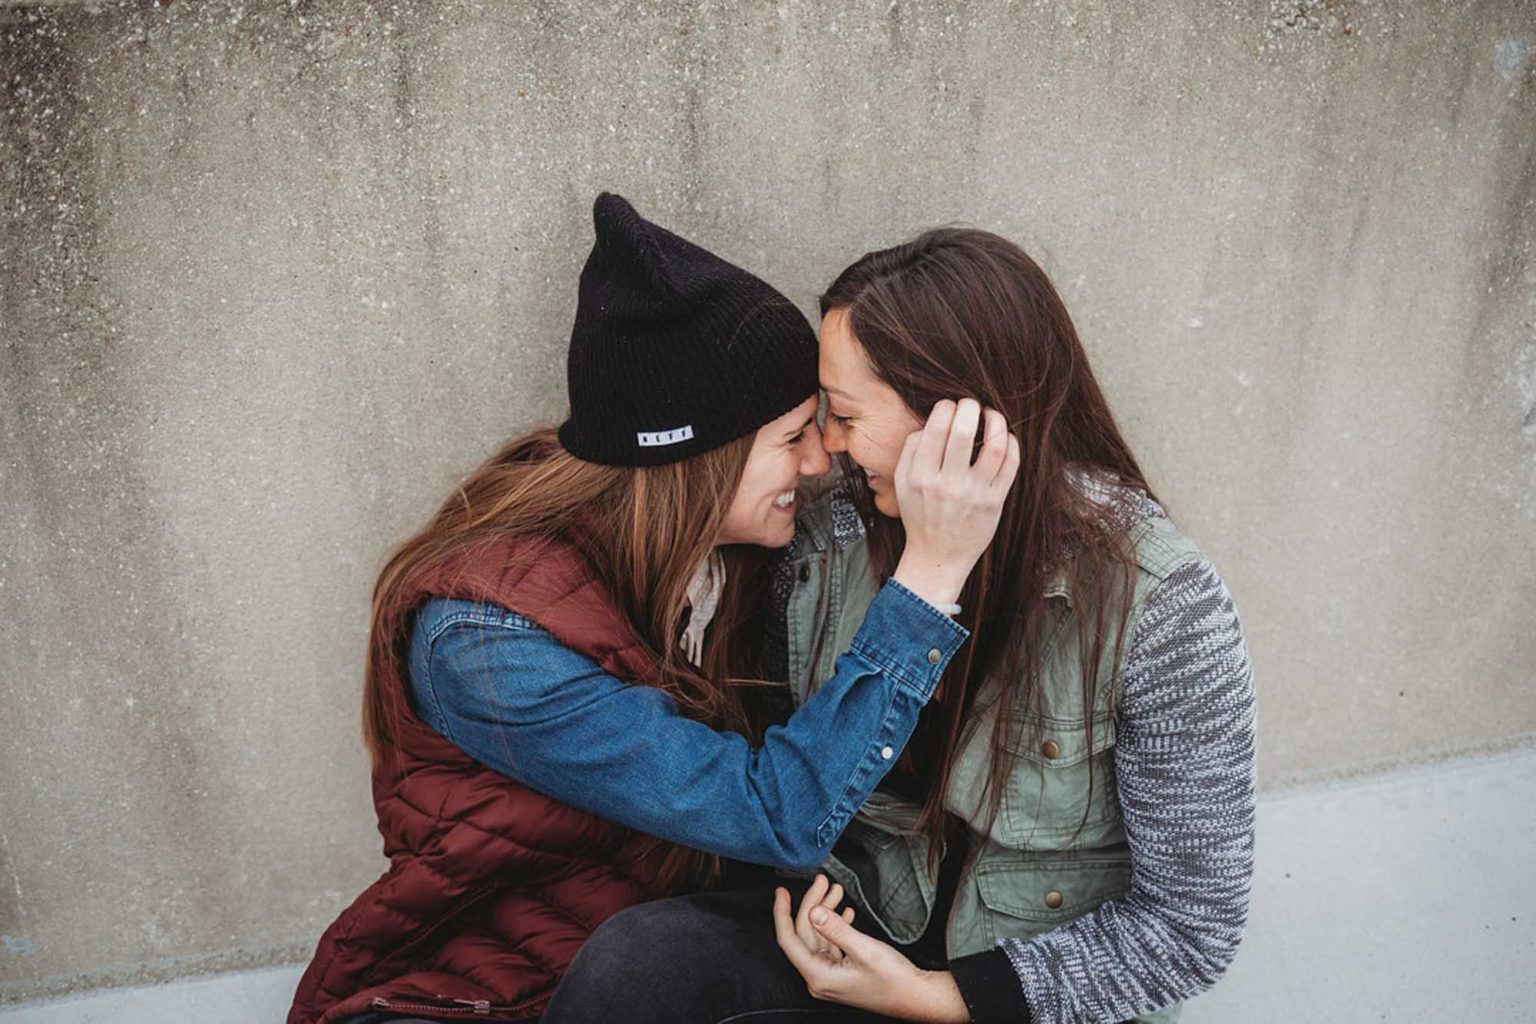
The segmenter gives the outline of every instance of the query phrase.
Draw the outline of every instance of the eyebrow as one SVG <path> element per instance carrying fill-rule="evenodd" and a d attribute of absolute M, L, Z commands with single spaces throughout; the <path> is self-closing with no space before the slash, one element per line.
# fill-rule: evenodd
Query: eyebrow
<path fill-rule="evenodd" d="M 849 401 L 855 401 L 854 396 L 834 387 L 824 387 L 821 389 L 831 395 L 835 395 Z"/>

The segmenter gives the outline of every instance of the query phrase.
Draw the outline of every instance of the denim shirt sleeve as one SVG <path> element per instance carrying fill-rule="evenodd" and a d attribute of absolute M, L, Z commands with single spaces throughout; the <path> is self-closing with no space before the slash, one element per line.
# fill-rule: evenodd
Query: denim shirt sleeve
<path fill-rule="evenodd" d="M 876 596 L 851 647 L 837 659 L 834 673 L 786 724 L 769 728 L 757 749 L 738 733 L 717 731 L 682 716 L 669 696 L 654 687 L 629 684 L 604 672 L 596 662 L 565 647 L 527 618 L 495 605 L 435 598 L 418 613 L 410 648 L 410 682 L 417 709 L 427 724 L 479 762 L 546 794 L 647 834 L 730 857 L 784 868 L 811 869 L 821 864 L 853 814 L 893 764 L 950 659 L 969 632 L 894 580 Z"/>

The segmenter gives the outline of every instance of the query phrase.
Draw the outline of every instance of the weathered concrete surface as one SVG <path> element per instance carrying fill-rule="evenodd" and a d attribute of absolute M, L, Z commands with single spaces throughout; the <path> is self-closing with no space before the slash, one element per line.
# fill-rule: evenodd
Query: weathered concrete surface
<path fill-rule="evenodd" d="M 807 302 L 852 257 L 937 222 L 974 222 L 1009 234 L 1048 260 L 1136 447 L 1179 520 L 1210 552 L 1237 596 L 1257 665 L 1266 782 L 1345 774 L 1518 741 L 1536 729 L 1536 8 L 1522 1 L 1425 5 L 1265 3 L 1017 4 L 384 4 L 346 3 L 0 7 L 0 630 L 0 999 L 301 957 L 326 923 L 380 868 L 355 720 L 368 590 L 384 553 L 497 441 L 563 410 L 563 350 L 595 192 L 612 188 Z"/>

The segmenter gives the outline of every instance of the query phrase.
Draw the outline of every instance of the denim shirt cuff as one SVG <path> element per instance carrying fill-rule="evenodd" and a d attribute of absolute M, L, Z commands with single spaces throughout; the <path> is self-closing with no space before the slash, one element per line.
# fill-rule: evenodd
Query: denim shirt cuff
<path fill-rule="evenodd" d="M 884 669 L 901 684 L 912 690 L 925 702 L 929 699 L 949 662 L 971 633 L 953 619 L 892 578 L 887 581 L 868 607 L 863 623 L 852 642 L 852 648 L 865 658 Z"/>

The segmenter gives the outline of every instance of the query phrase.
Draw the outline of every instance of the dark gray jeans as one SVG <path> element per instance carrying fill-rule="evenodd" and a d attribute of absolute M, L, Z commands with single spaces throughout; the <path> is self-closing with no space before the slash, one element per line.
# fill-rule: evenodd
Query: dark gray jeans
<path fill-rule="evenodd" d="M 760 885 L 646 902 L 622 911 L 601 924 L 576 955 L 541 1019 L 541 1024 L 888 1024 L 892 1019 L 811 998 L 801 977 L 776 944 L 772 914 L 773 886 Z M 365 1014 L 345 1024 L 436 1024 L 432 1020 Z M 809 883 L 786 883 L 796 908 Z"/>
<path fill-rule="evenodd" d="M 604 922 L 586 942 L 560 982 L 541 1024 L 824 1024 L 878 1024 L 892 1019 L 811 998 L 804 981 L 776 944 L 772 914 L 772 886 L 683 896 L 645 903 L 627 909 Z M 790 886 L 796 908 L 805 885 Z"/>

